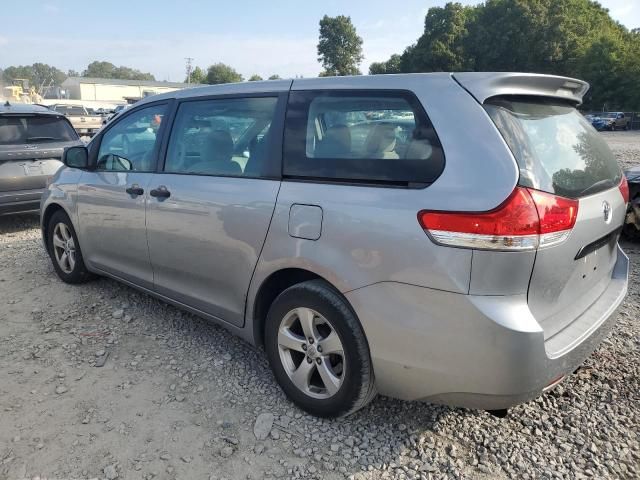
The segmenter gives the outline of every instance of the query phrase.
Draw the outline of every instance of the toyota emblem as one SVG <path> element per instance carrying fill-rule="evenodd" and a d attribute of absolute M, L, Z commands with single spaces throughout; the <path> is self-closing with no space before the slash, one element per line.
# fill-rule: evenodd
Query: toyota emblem
<path fill-rule="evenodd" d="M 603 201 L 603 210 L 604 220 L 606 224 L 610 223 L 611 219 L 611 208 L 610 204 L 606 201 Z"/>

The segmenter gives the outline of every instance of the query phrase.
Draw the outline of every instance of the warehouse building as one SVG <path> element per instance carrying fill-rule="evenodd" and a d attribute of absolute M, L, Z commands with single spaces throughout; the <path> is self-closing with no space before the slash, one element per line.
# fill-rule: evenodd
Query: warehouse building
<path fill-rule="evenodd" d="M 64 93 L 64 98 L 75 100 L 95 102 L 132 103 L 142 98 L 155 94 L 164 93 L 195 86 L 194 84 L 135 80 L 125 80 L 98 78 L 79 77 L 69 77 L 61 84 L 61 89 Z"/>

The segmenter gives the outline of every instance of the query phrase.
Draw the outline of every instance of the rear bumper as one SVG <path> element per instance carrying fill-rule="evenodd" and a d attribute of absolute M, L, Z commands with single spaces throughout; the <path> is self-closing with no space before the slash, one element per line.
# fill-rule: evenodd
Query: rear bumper
<path fill-rule="evenodd" d="M 478 409 L 502 409 L 533 399 L 561 378 L 576 369 L 594 350 L 615 325 L 617 309 L 627 293 L 628 258 L 618 246 L 618 257 L 610 283 L 603 294 L 582 314 L 573 321 L 561 332 L 545 341 L 544 332 L 528 308 L 526 295 L 496 296 L 463 295 L 392 282 L 378 283 L 346 294 L 360 319 L 369 342 L 378 390 L 382 394 L 407 400 L 419 400 Z"/>
<path fill-rule="evenodd" d="M 32 211 L 38 211 L 40 208 L 40 200 L 44 189 L 37 189 L 33 190 L 23 190 L 4 192 L 0 192 L 0 215 Z"/>

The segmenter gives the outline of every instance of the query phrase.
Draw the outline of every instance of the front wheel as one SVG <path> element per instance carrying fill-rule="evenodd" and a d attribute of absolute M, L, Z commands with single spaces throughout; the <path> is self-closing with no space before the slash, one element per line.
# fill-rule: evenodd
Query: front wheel
<path fill-rule="evenodd" d="M 271 367 L 278 382 L 288 397 L 302 409 L 314 415 L 322 417 L 336 417 L 350 414 L 363 407 L 373 399 L 376 393 L 373 372 L 368 345 L 359 322 L 348 304 L 338 292 L 322 280 L 312 280 L 292 286 L 279 295 L 270 307 L 265 326 L 265 348 Z"/>
<path fill-rule="evenodd" d="M 76 234 L 70 219 L 64 211 L 60 210 L 53 214 L 47 227 L 47 243 L 49 253 L 55 270 L 60 279 L 67 283 L 74 284 L 84 283 L 95 277 L 86 269 Z"/>

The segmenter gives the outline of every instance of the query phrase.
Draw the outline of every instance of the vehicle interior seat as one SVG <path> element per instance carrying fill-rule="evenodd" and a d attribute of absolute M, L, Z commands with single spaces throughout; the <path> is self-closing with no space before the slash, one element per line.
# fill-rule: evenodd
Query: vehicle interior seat
<path fill-rule="evenodd" d="M 24 128 L 20 118 L 5 117 L 3 122 L 0 126 L 0 139 L 4 142 L 20 141 L 23 138 Z"/>
<path fill-rule="evenodd" d="M 203 144 L 200 153 L 200 159 L 189 167 L 188 170 L 195 173 L 210 174 L 242 175 L 242 168 L 238 163 L 232 160 L 234 149 L 234 144 L 230 133 L 225 130 L 215 130 L 208 134 Z"/>
<path fill-rule="evenodd" d="M 403 156 L 407 159 L 417 160 L 430 159 L 433 153 L 433 144 L 437 144 L 437 139 L 435 136 L 435 132 L 432 128 L 418 127 L 413 132 L 412 137 Z"/>
<path fill-rule="evenodd" d="M 400 157 L 395 150 L 396 144 L 396 139 L 395 126 L 388 123 L 381 123 L 375 125 L 370 131 L 365 142 L 365 154 L 367 158 L 390 159 L 397 159 Z"/>
<path fill-rule="evenodd" d="M 323 138 L 318 143 L 315 150 L 314 157 L 319 158 L 350 158 L 352 155 L 352 144 L 351 133 L 349 127 L 345 125 L 335 125 L 327 129 Z"/>
<path fill-rule="evenodd" d="M 262 173 L 268 154 L 269 132 L 260 139 L 257 136 L 251 140 L 249 147 L 249 157 L 246 162 L 243 174 L 246 176 L 258 176 Z"/>

